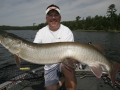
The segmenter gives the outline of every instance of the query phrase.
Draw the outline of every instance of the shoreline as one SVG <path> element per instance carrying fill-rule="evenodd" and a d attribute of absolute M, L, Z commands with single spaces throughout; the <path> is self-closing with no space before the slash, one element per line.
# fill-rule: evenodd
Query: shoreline
<path fill-rule="evenodd" d="M 113 32 L 120 33 L 120 30 L 75 30 L 69 29 L 72 31 L 85 32 Z"/>
<path fill-rule="evenodd" d="M 120 33 L 120 30 L 72 30 L 70 31 L 82 32 L 111 32 L 116 33 Z M 38 30 L 34 30 L 32 31 L 36 31 Z M 21 31 L 23 31 L 22 29 Z M 31 30 L 32 30 L 32 29 L 31 28 Z M 3 29 L 3 31 L 4 31 L 4 30 Z M 17 30 L 16 29 L 16 31 L 17 31 Z"/>

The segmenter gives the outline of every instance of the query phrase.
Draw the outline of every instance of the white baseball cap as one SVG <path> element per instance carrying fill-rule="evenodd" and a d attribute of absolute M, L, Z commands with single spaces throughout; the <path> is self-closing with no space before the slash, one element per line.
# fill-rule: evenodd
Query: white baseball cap
<path fill-rule="evenodd" d="M 47 15 L 49 11 L 52 10 L 56 10 L 60 15 L 60 11 L 59 7 L 53 4 L 49 6 L 48 6 L 45 12 Z"/>

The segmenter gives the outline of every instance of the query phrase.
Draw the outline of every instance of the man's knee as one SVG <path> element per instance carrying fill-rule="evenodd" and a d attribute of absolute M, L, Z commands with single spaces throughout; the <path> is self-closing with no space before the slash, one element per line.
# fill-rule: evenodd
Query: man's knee
<path fill-rule="evenodd" d="M 76 75 L 75 74 L 75 73 L 74 69 L 69 67 L 64 64 L 63 63 L 61 69 L 63 74 L 64 74 L 65 77 L 71 78 Z"/>

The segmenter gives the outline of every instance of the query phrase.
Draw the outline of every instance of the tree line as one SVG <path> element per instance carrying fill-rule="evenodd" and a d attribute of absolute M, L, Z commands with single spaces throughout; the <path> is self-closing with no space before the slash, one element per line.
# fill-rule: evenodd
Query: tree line
<path fill-rule="evenodd" d="M 118 10 L 116 9 L 115 4 L 111 4 L 108 8 L 106 14 L 106 16 L 101 16 L 97 15 L 93 17 L 89 16 L 85 18 L 80 19 L 82 18 L 79 16 L 77 16 L 75 20 L 71 21 L 62 21 L 61 23 L 65 25 L 71 29 L 72 30 L 82 30 L 80 31 L 85 30 L 83 31 L 87 30 L 86 31 L 88 30 L 91 31 L 89 30 L 94 31 L 92 30 L 101 31 L 119 31 L 120 33 L 120 12 L 117 16 L 116 11 Z M 34 26 L 25 26 L 21 27 L 17 26 L 4 26 L 6 25 L 0 26 L 0 30 L 37 30 L 47 25 L 47 23 L 42 23 L 37 25 L 36 26 L 34 22 L 33 25 Z"/>

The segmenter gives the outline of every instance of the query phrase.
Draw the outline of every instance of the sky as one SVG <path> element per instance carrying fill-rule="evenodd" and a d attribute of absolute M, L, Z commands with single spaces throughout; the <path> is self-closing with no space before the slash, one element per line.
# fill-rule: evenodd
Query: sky
<path fill-rule="evenodd" d="M 41 23 L 45 23 L 46 22 L 46 18 L 45 11 L 48 5 L 54 4 L 60 7 L 60 8 L 62 19 L 61 21 L 69 21 L 76 20 L 76 17 L 79 16 L 80 16 L 82 20 L 82 18 L 85 18 L 89 16 L 93 17 L 97 15 L 105 16 L 107 15 L 106 13 L 108 8 L 111 4 L 115 4 L 117 11 L 116 13 L 119 14 L 120 12 L 120 0 L 0 0 L 0 27 L 1 25 L 16 26 L 32 26 L 34 22 L 35 23 L 37 23 L 34 25 L 37 25 Z"/>

